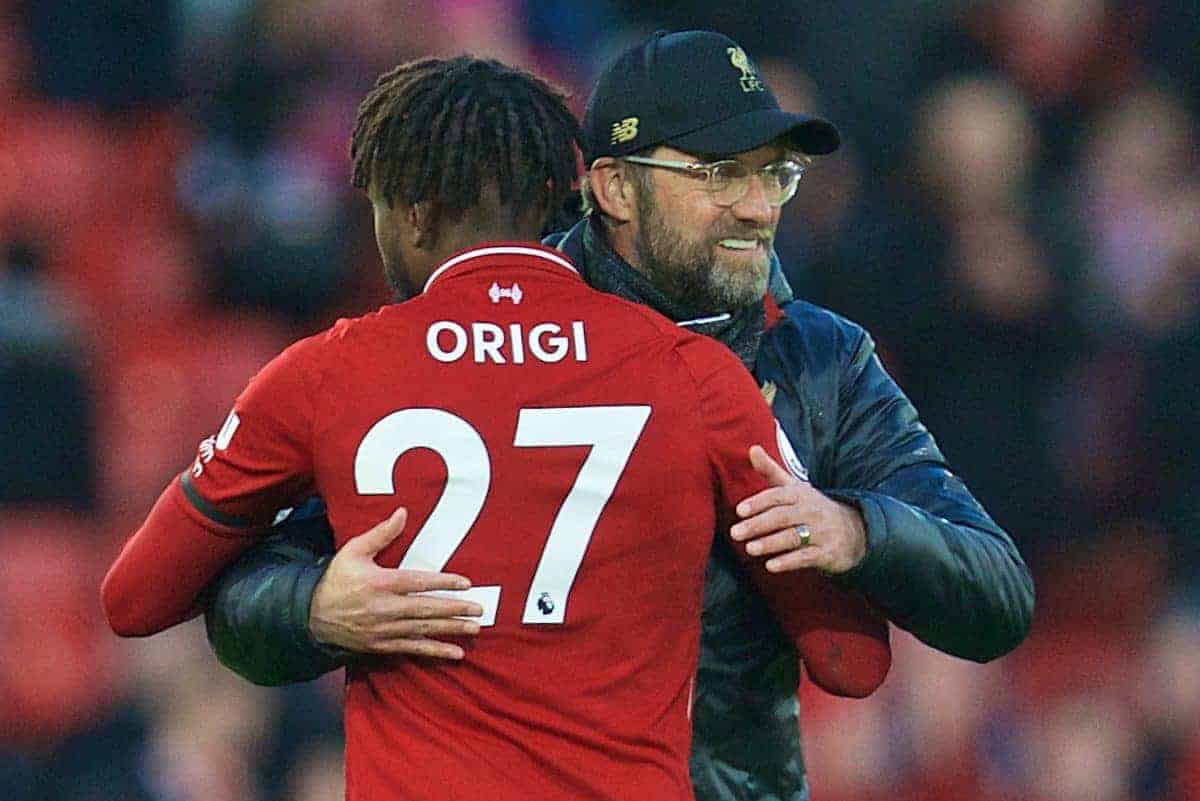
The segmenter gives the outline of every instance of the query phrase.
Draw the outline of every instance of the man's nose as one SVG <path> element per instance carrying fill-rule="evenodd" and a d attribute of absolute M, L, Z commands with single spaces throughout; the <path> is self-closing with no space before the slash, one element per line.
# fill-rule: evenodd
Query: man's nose
<path fill-rule="evenodd" d="M 777 209 L 767 202 L 766 193 L 761 181 L 757 176 L 752 176 L 749 186 L 744 196 L 731 206 L 731 211 L 737 219 L 762 227 L 773 225 Z"/>

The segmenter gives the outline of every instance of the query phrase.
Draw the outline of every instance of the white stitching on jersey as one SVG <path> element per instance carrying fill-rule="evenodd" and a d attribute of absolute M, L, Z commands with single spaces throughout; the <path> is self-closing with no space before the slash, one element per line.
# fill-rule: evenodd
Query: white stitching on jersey
<path fill-rule="evenodd" d="M 437 277 L 451 267 L 473 258 L 496 255 L 515 255 L 540 257 L 566 268 L 577 274 L 579 273 L 567 260 L 547 251 L 538 249 L 513 246 L 505 246 L 503 247 L 491 247 L 472 250 L 450 259 L 434 270 L 427 280 L 423 291 L 427 291 Z"/>

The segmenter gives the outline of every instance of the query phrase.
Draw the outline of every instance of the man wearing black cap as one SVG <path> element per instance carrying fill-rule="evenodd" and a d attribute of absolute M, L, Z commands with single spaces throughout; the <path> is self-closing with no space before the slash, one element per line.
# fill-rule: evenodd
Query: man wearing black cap
<path fill-rule="evenodd" d="M 915 410 L 881 366 L 865 330 L 824 309 L 793 299 L 771 245 L 780 214 L 812 158 L 836 150 L 839 133 L 825 120 L 784 112 L 743 50 L 719 33 L 694 31 L 656 35 L 621 54 L 602 76 L 585 112 L 586 218 L 548 241 L 571 256 L 591 285 L 638 302 L 728 345 L 755 375 L 802 463 L 790 466 L 812 483 L 797 482 L 772 462 L 757 465 L 775 486 L 743 504 L 734 535 L 777 570 L 820 568 L 865 595 L 895 623 L 939 651 L 987 662 L 1013 649 L 1028 631 L 1034 601 L 1031 576 L 1009 536 L 997 526 L 948 467 Z M 719 541 L 711 557 L 705 596 L 701 660 L 694 693 L 692 777 L 699 801 L 797 801 L 808 797 L 799 740 L 794 652 L 761 599 L 737 569 L 731 549 Z M 247 557 L 218 585 L 208 619 L 212 643 L 224 662 L 260 684 L 308 679 L 351 658 L 338 645 L 361 651 L 379 650 L 381 624 L 362 623 L 364 609 L 379 601 L 343 577 L 379 568 L 365 564 L 267 549 Z M 435 654 L 438 643 L 414 632 L 403 648 L 409 652 Z M 314 552 L 330 552 L 317 525 Z"/>

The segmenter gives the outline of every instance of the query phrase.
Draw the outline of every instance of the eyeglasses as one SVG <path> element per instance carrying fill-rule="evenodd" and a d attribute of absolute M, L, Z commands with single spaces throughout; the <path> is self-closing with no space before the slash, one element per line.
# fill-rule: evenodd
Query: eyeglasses
<path fill-rule="evenodd" d="M 757 177 L 763 189 L 766 200 L 772 207 L 780 207 L 789 201 L 794 195 L 799 181 L 807 170 L 807 163 L 791 158 L 787 158 L 774 162 L 754 171 L 741 162 L 730 159 L 706 163 L 676 161 L 637 156 L 625 156 L 624 160 L 636 164 L 678 170 L 704 179 L 707 189 L 717 204 L 730 207 L 746 196 L 751 184 L 751 177 Z"/>

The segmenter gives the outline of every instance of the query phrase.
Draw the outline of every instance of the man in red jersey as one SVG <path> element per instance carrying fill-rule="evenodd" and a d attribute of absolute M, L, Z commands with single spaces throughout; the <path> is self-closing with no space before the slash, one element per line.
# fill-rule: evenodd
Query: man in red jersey
<path fill-rule="evenodd" d="M 566 256 L 534 244 L 544 219 L 571 188 L 577 127 L 558 95 L 534 77 L 489 61 L 460 58 L 409 63 L 383 76 L 361 108 L 353 145 L 356 184 L 369 191 L 386 272 L 401 295 L 414 297 L 295 344 L 265 367 L 242 394 L 218 435 L 205 443 L 193 466 L 169 487 L 107 575 L 102 595 L 110 622 L 121 635 L 149 634 L 188 618 L 200 590 L 221 567 L 268 530 L 277 511 L 318 493 L 324 498 L 339 547 L 395 510 L 400 487 L 413 527 L 379 556 L 381 564 L 440 572 L 449 565 L 480 582 L 458 596 L 481 606 L 480 633 L 457 664 L 398 659 L 353 667 L 346 702 L 348 798 L 691 799 L 688 771 L 690 691 L 696 666 L 701 595 L 713 530 L 734 520 L 733 504 L 767 486 L 746 460 L 748 444 L 761 443 L 776 461 L 787 446 L 748 373 L 723 345 L 687 332 L 644 307 L 589 289 Z M 811 572 L 776 575 L 751 567 L 817 677 L 877 685 L 887 667 L 886 632 L 868 609 Z"/>

